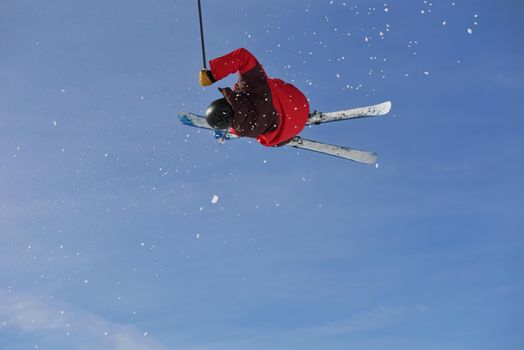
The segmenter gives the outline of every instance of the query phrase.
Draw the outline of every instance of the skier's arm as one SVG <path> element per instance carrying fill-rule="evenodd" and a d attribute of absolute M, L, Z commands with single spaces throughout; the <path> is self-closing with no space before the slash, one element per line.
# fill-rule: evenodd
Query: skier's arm
<path fill-rule="evenodd" d="M 244 74 L 252 69 L 258 64 L 257 60 L 250 52 L 243 48 L 240 48 L 232 52 L 221 57 L 216 58 L 210 61 L 210 66 L 212 75 L 215 81 L 221 80 L 231 74 L 239 72 L 240 74 Z"/>
<path fill-rule="evenodd" d="M 233 106 L 235 113 L 234 112 L 232 127 L 235 135 L 246 137 L 258 137 L 262 133 L 258 125 L 259 116 L 255 109 L 252 101 L 246 93 L 235 92 L 229 88 L 225 88 L 220 90 L 228 102 Z"/>

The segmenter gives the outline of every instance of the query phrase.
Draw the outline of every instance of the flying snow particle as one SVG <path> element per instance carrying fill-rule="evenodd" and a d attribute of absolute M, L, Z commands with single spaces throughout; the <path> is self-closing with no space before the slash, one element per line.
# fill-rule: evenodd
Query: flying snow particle
<path fill-rule="evenodd" d="M 471 28 L 467 28 L 467 30 L 468 34 L 472 34 L 473 30 Z"/>
<path fill-rule="evenodd" d="M 425 70 L 424 75 L 428 76 L 430 74 L 427 70 L 426 72 Z"/>
<path fill-rule="evenodd" d="M 213 195 L 212 200 L 211 198 L 211 203 L 213 204 L 217 204 L 219 199 L 220 198 L 216 195 Z"/>
<path fill-rule="evenodd" d="M 196 239 L 199 239 L 200 237 L 200 233 L 197 233 L 196 235 Z"/>

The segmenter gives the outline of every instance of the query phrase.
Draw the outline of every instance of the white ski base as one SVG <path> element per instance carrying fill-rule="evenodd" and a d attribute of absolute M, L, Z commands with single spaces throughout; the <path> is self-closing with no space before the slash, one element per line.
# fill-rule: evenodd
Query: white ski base
<path fill-rule="evenodd" d="M 316 125 L 324 123 L 329 122 L 344 120 L 378 116 L 383 116 L 387 114 L 391 109 L 391 101 L 387 101 L 382 103 L 365 107 L 354 108 L 342 111 L 328 112 L 313 112 L 310 116 L 306 125 Z"/>
<path fill-rule="evenodd" d="M 376 163 L 378 159 L 377 153 L 358 150 L 347 147 L 329 144 L 321 142 L 305 139 L 299 136 L 297 136 L 284 146 L 289 146 L 301 149 L 304 149 L 325 154 L 366 164 L 372 165 Z"/>

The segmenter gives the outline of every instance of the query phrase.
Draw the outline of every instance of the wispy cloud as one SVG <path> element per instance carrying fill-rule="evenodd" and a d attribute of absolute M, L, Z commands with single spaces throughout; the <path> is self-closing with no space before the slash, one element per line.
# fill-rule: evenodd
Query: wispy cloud
<path fill-rule="evenodd" d="M 428 311 L 428 307 L 421 305 L 407 306 L 377 307 L 353 316 L 345 320 L 325 324 L 311 328 L 303 329 L 301 332 L 312 335 L 327 336 L 354 333 L 372 331 L 389 327 L 402 322 L 417 314 Z"/>
<path fill-rule="evenodd" d="M 356 335 L 367 333 L 372 337 L 382 337 L 383 331 L 389 328 L 406 323 L 412 323 L 416 319 L 429 311 L 429 307 L 424 305 L 401 305 L 399 306 L 378 306 L 349 316 L 345 319 L 338 321 L 323 323 L 307 327 L 282 330 L 276 329 L 270 330 L 266 329 L 262 332 L 252 329 L 236 329 L 231 332 L 228 339 L 215 339 L 211 342 L 205 338 L 193 343 L 183 344 L 183 350 L 202 350 L 206 349 L 223 350 L 238 350 L 242 349 L 258 350 L 272 348 L 284 349 L 301 348 L 296 345 L 281 345 L 285 344 L 295 344 L 294 341 L 300 339 L 299 343 L 311 340 L 322 339 L 322 344 L 330 344 L 336 338 L 349 335 L 348 339 Z"/>
<path fill-rule="evenodd" d="M 513 74 L 512 75 L 508 74 L 504 74 L 500 73 L 495 76 L 495 83 L 500 86 L 506 88 L 520 88 L 524 87 L 524 84 L 522 79 L 521 78 L 523 74 L 521 73 L 523 72 L 513 72 Z"/>
<path fill-rule="evenodd" d="M 96 349 L 101 348 L 111 350 L 166 350 L 167 348 L 151 338 L 146 330 L 139 330 L 133 326 L 114 323 L 96 315 L 73 308 L 69 305 L 52 300 L 30 295 L 21 295 L 9 290 L 0 292 L 0 330 L 9 329 L 27 335 L 32 335 L 37 339 L 44 342 L 48 339 L 61 339 L 68 344 L 74 343 L 76 349 Z"/>

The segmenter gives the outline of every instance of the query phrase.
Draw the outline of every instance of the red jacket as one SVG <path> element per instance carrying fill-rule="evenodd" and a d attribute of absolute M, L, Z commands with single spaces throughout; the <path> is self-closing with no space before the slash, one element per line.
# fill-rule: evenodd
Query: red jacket
<path fill-rule="evenodd" d="M 309 115 L 309 105 L 306 97 L 294 86 L 279 79 L 269 78 L 255 57 L 245 49 L 241 48 L 226 55 L 210 61 L 211 72 L 215 80 L 220 80 L 234 73 L 240 73 L 234 91 L 228 88 L 221 90 L 225 97 L 232 106 L 235 113 L 233 120 L 233 132 L 240 136 L 255 137 L 259 143 L 265 146 L 276 146 L 287 142 L 303 130 Z"/>

